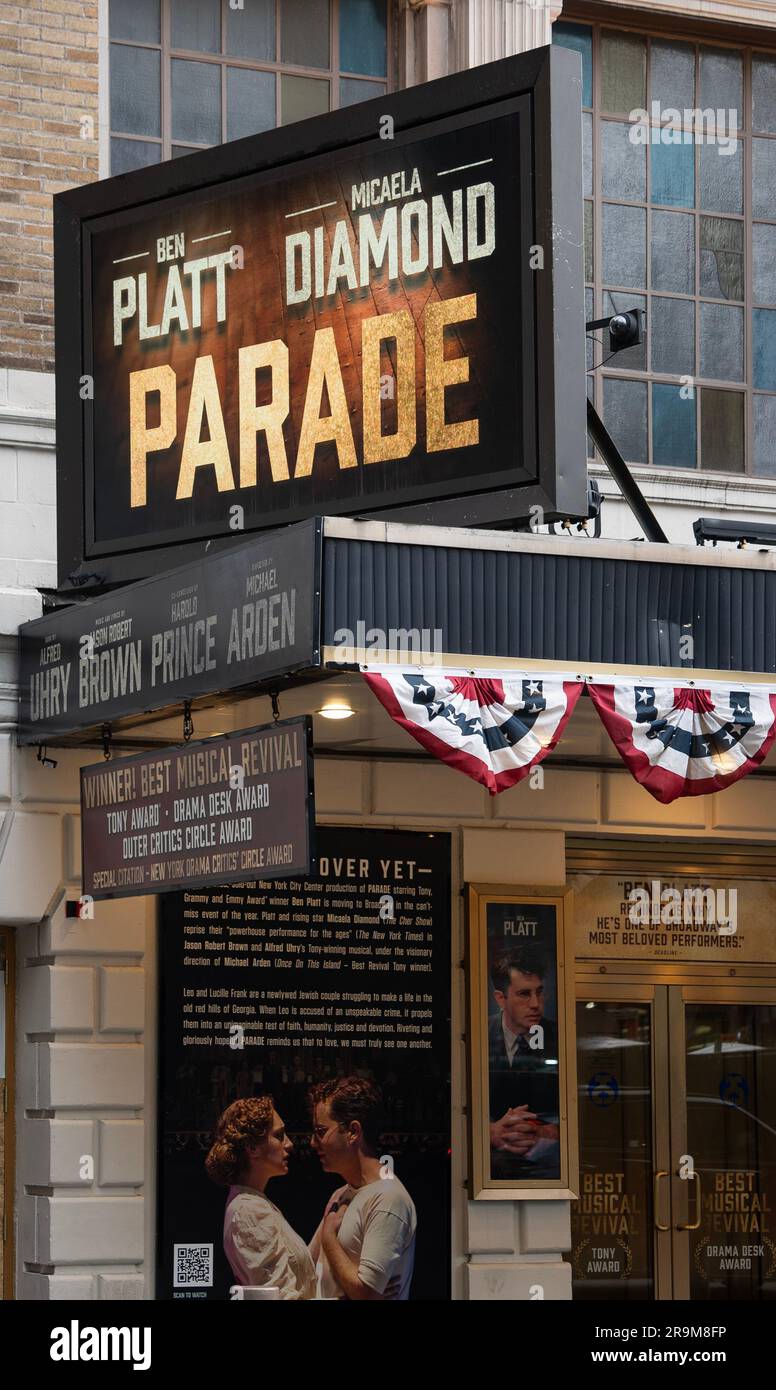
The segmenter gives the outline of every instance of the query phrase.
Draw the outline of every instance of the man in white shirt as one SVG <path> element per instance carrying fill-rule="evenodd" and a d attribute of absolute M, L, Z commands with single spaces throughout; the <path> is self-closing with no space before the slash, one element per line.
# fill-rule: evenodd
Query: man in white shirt
<path fill-rule="evenodd" d="M 382 1100 L 376 1087 L 366 1079 L 351 1076 L 322 1083 L 311 1091 L 313 1118 L 312 1145 L 325 1171 L 339 1174 L 346 1182 L 331 1197 L 310 1248 L 314 1261 L 321 1260 L 321 1297 L 351 1300 L 407 1300 L 412 1278 L 417 1220 L 413 1201 L 391 1167 L 378 1156 L 383 1125 Z"/>

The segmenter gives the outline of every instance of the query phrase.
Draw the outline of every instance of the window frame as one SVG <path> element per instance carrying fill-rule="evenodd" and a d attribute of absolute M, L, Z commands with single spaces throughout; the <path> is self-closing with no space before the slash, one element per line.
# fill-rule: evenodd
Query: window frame
<path fill-rule="evenodd" d="M 160 0 L 160 43 L 114 38 L 110 35 L 110 0 L 105 0 L 105 23 L 107 48 L 106 81 L 107 94 L 106 117 L 108 126 L 107 163 L 109 170 L 111 141 L 117 139 L 160 146 L 161 152 L 160 163 L 173 158 L 173 147 L 191 152 L 214 147 L 210 145 L 172 139 L 171 63 L 172 59 L 217 64 L 220 69 L 220 109 L 221 143 L 227 143 L 227 93 L 226 68 L 238 68 L 275 74 L 275 127 L 281 124 L 281 79 L 283 75 L 311 78 L 328 82 L 330 98 L 329 112 L 340 108 L 340 80 L 349 79 L 377 82 L 383 80 L 364 73 L 351 72 L 339 67 L 340 37 L 340 0 L 330 0 L 329 67 L 319 68 L 282 62 L 278 56 L 275 61 L 233 56 L 224 51 L 229 7 L 228 0 L 220 0 L 220 22 L 221 52 L 211 53 L 173 47 L 171 40 L 172 16 L 172 0 Z M 159 137 L 128 133 L 113 128 L 110 119 L 110 49 L 113 45 L 157 51 L 161 54 L 161 91 L 160 95 L 161 133 Z M 397 0 L 386 0 L 386 95 L 397 89 L 395 27 Z M 281 0 L 275 0 L 275 54 L 281 54 Z"/>
<path fill-rule="evenodd" d="M 772 473 L 754 472 L 754 430 L 755 402 L 758 397 L 776 397 L 776 390 L 754 387 L 754 309 L 772 307 L 754 299 L 753 236 L 756 225 L 776 226 L 776 213 L 771 218 L 753 215 L 752 180 L 753 139 L 776 141 L 776 133 L 754 130 L 752 96 L 752 61 L 759 54 L 776 61 L 776 31 L 766 43 L 761 33 L 753 35 L 697 28 L 683 20 L 646 23 L 644 17 L 626 12 L 603 19 L 580 6 L 565 7 L 557 22 L 587 26 L 592 33 L 592 105 L 581 108 L 592 117 L 592 197 L 585 194 L 584 202 L 593 206 L 593 279 L 584 283 L 593 296 L 593 317 L 604 317 L 606 295 L 613 292 L 621 302 L 632 296 L 636 302 L 645 298 L 648 306 L 647 335 L 651 326 L 650 306 L 654 299 L 677 299 L 695 304 L 695 371 L 693 377 L 696 430 L 696 455 L 693 467 L 654 462 L 653 384 L 681 385 L 681 376 L 651 369 L 651 344 L 647 345 L 646 368 L 618 364 L 616 358 L 603 365 L 609 346 L 596 340 L 587 366 L 593 380 L 592 400 L 599 413 L 603 412 L 604 380 L 631 380 L 647 384 L 647 462 L 633 464 L 676 481 L 681 475 L 712 479 L 730 484 L 745 478 L 766 484 L 776 480 L 776 457 Z M 742 211 L 738 213 L 700 207 L 699 160 L 694 160 L 695 200 L 691 208 L 651 201 L 651 143 L 645 146 L 645 200 L 629 201 L 602 194 L 603 122 L 624 123 L 630 114 L 603 111 L 602 32 L 636 35 L 646 42 L 645 103 L 651 128 L 651 42 L 687 43 L 695 49 L 695 106 L 700 107 L 700 49 L 734 50 L 742 59 L 742 110 L 736 135 L 742 146 Z M 643 210 L 646 221 L 646 284 L 618 289 L 603 281 L 603 205 L 610 204 Z M 744 229 L 743 300 L 720 299 L 701 292 L 700 224 L 703 216 L 740 222 Z M 653 243 L 650 223 L 652 210 L 680 213 L 694 217 L 695 264 L 692 294 L 651 288 Z M 704 389 L 743 395 L 743 469 L 723 470 L 702 466 L 702 402 Z M 743 319 L 742 381 L 701 376 L 701 307 L 704 303 L 741 308 Z"/>

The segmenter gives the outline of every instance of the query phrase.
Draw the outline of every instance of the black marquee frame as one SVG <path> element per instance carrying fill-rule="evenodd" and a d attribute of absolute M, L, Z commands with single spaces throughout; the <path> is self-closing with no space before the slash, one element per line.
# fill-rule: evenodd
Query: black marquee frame
<path fill-rule="evenodd" d="M 81 400 L 81 378 L 89 375 L 90 229 L 98 221 L 102 229 L 153 203 L 258 173 L 287 177 L 295 164 L 344 150 L 386 148 L 377 133 L 382 116 L 392 115 L 397 146 L 417 136 L 419 126 L 434 124 L 434 132 L 483 120 L 491 107 L 529 111 L 529 177 L 517 242 L 524 255 L 522 271 L 524 318 L 518 328 L 524 365 L 522 385 L 523 452 L 536 466 L 515 469 L 514 483 L 492 489 L 492 478 L 471 475 L 466 496 L 404 504 L 389 497 L 367 513 L 362 500 L 346 510 L 392 520 L 443 525 L 502 526 L 529 516 L 531 507 L 540 506 L 546 520 L 587 514 L 581 126 L 581 70 L 576 54 L 550 46 L 209 150 L 58 194 L 54 199 L 56 342 L 58 573 L 60 590 L 95 592 L 194 560 L 234 542 L 234 534 L 216 528 L 185 543 L 158 535 L 100 546 L 94 537 L 91 504 L 95 463 L 90 447 L 92 400 Z M 530 263 L 535 248 L 541 248 L 545 267 L 534 269 Z"/>

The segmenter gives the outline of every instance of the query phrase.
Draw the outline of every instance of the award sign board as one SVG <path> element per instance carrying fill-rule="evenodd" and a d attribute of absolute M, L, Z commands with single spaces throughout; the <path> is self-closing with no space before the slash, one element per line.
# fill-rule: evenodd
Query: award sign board
<path fill-rule="evenodd" d="M 451 1268 L 450 955 L 450 836 L 342 826 L 318 828 L 316 869 L 276 883 L 254 874 L 247 882 L 164 896 L 159 930 L 158 1187 L 157 1298 L 188 1301 L 250 1297 L 341 1300 L 346 1296 L 321 1248 L 307 1253 L 333 1192 L 343 1192 L 342 1151 L 324 1160 L 312 1105 L 316 1085 L 341 1086 L 340 1105 L 356 1093 L 362 1125 L 379 1093 L 379 1135 L 372 1136 L 380 1166 L 350 1254 L 362 1251 L 362 1271 L 377 1299 L 448 1300 Z M 231 1131 L 226 1145 L 240 1144 L 249 1125 L 260 1121 L 269 1096 L 291 1142 L 287 1165 L 277 1165 L 265 1196 L 229 1170 L 239 1151 L 223 1146 L 224 1126 Z M 282 1229 L 266 1237 L 270 1201 L 283 1218 Z"/>
<path fill-rule="evenodd" d="M 57 394 L 61 586 L 96 574 L 103 584 L 151 573 L 154 553 L 321 514 L 368 514 L 473 525 L 525 516 L 538 504 L 549 519 L 586 511 L 580 79 L 577 55 L 549 48 L 56 196 Z"/>
<path fill-rule="evenodd" d="M 256 687 L 271 679 L 315 666 L 319 658 L 321 520 L 314 519 L 247 542 L 105 596 L 67 607 L 21 626 L 19 743 L 50 742 L 109 723 L 137 721 L 142 715 L 190 700 Z"/>
<path fill-rule="evenodd" d="M 312 719 L 305 717 L 81 768 L 82 875 L 84 896 L 94 899 L 168 892 L 174 889 L 245 879 L 246 873 L 268 879 L 306 873 L 310 868 L 314 819 L 312 742 Z"/>
<path fill-rule="evenodd" d="M 626 878 L 612 875 L 578 876 L 571 880 L 575 893 L 576 954 L 578 959 L 619 959 L 722 963 L 726 965 L 767 964 L 776 961 L 776 942 L 773 925 L 776 909 L 776 883 L 744 879 L 734 881 L 698 877 L 644 878 L 636 872 Z"/>

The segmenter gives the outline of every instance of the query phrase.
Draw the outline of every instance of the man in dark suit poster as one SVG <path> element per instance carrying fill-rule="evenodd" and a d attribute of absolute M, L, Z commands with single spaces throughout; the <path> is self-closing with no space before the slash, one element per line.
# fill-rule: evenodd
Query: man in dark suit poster
<path fill-rule="evenodd" d="M 498 1179 L 560 1178 L 558 1050 L 557 1024 L 544 1015 L 547 966 L 545 957 L 535 945 L 511 947 L 495 958 L 491 966 L 492 994 L 498 1011 L 491 1013 L 488 1027 L 489 1047 L 491 1176 Z"/>

